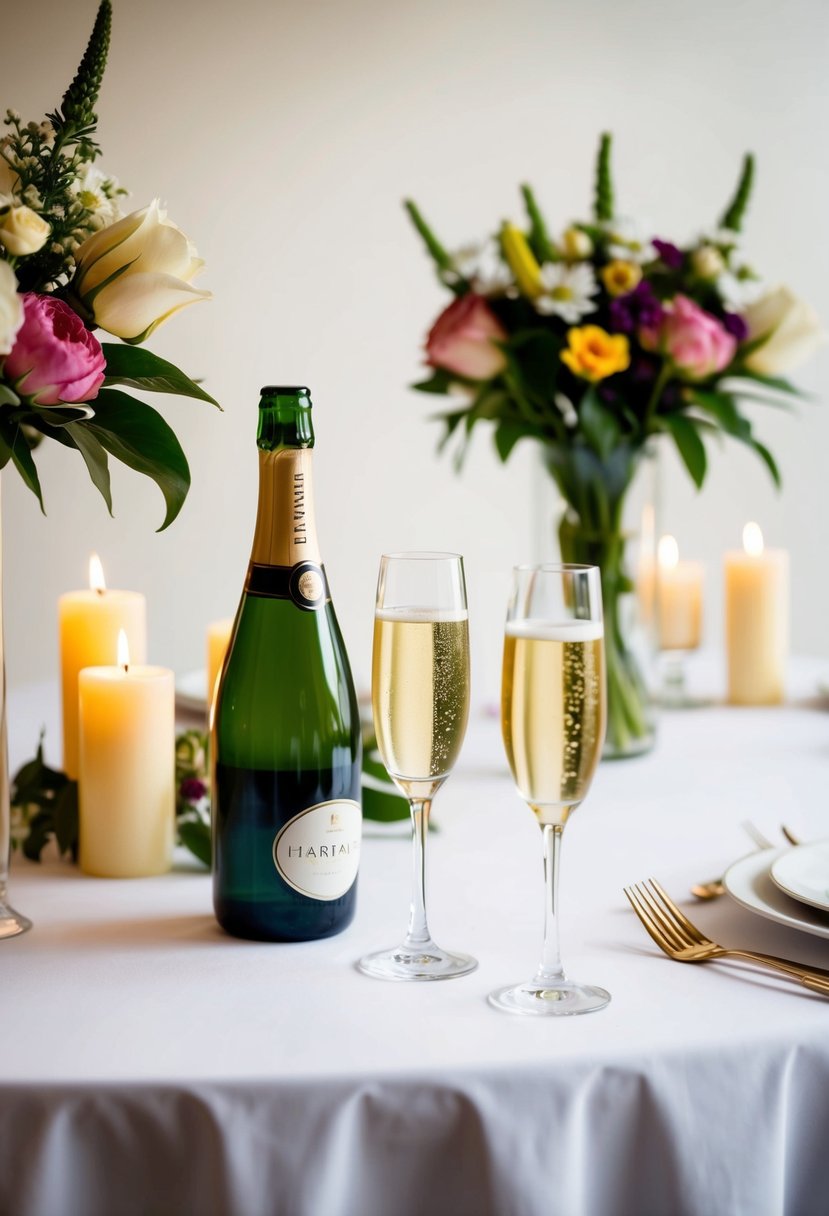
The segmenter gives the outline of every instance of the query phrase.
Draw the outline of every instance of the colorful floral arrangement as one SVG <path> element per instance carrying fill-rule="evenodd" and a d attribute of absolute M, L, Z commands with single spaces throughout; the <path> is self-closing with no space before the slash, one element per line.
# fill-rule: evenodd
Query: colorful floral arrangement
<path fill-rule="evenodd" d="M 189 239 L 168 218 L 158 202 L 122 217 L 120 203 L 126 191 L 94 165 L 101 151 L 95 141 L 97 101 L 107 57 L 111 25 L 111 0 L 101 0 L 87 50 L 58 110 L 41 121 L 24 124 L 16 111 L 6 111 L 7 134 L 0 139 L 0 468 L 11 462 L 44 506 L 33 450 L 46 437 L 79 452 L 97 489 L 112 512 L 108 458 L 112 456 L 155 481 L 166 498 L 164 528 L 179 513 L 191 483 L 187 461 L 174 433 L 158 412 L 120 387 L 188 396 L 216 404 L 211 396 L 172 364 L 139 347 L 159 325 L 186 306 L 211 296 L 191 284 L 203 265 Z M 94 331 L 104 331 L 121 342 L 100 342 Z"/>
<path fill-rule="evenodd" d="M 443 284 L 455 297 L 430 329 L 425 348 L 430 375 L 412 387 L 451 400 L 440 417 L 444 425 L 443 442 L 460 435 L 459 464 L 476 423 L 491 423 L 498 455 L 505 462 L 521 438 L 536 439 L 566 506 L 558 534 L 563 560 L 597 563 L 602 569 L 610 711 L 609 744 L 622 755 L 646 735 L 645 693 L 626 648 L 618 609 L 620 597 L 632 588 L 624 567 L 623 506 L 643 453 L 654 436 L 670 436 L 697 488 L 703 484 L 707 466 L 706 439 L 720 432 L 753 448 L 779 483 L 778 467 L 743 410 L 744 400 L 784 401 L 797 391 L 785 374 L 823 339 L 816 314 L 785 287 L 767 289 L 744 256 L 740 236 L 754 181 L 754 158 L 746 156 L 737 187 L 718 224 L 684 245 L 640 231 L 617 214 L 611 164 L 611 136 L 602 137 L 597 160 L 593 216 L 552 236 L 532 189 L 522 186 L 527 224 L 502 223 L 498 233 L 480 244 L 449 253 L 411 201 L 405 205 Z"/>

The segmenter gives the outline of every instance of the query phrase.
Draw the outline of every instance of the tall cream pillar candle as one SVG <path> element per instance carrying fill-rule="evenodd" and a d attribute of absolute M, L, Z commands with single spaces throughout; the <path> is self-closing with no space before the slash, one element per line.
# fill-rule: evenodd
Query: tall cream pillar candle
<path fill-rule="evenodd" d="M 702 563 L 679 560 L 678 544 L 672 536 L 667 535 L 660 538 L 658 549 L 657 598 L 659 647 L 663 651 L 696 649 L 700 643 L 702 623 L 702 597 L 704 573 Z"/>
<path fill-rule="evenodd" d="M 208 710 L 211 706 L 217 678 L 223 664 L 234 622 L 232 618 L 216 621 L 208 625 L 206 638 L 207 646 L 207 678 L 206 695 Z"/>
<path fill-rule="evenodd" d="M 110 877 L 139 877 L 165 873 L 171 866 L 175 821 L 175 748 L 174 675 L 170 669 L 125 663 L 118 666 L 85 668 L 79 675 L 79 865 L 86 874 Z"/>
<path fill-rule="evenodd" d="M 110 664 L 115 660 L 119 629 L 124 629 L 134 663 L 146 662 L 146 599 L 141 593 L 106 589 L 101 564 L 96 554 L 90 560 L 90 589 L 65 593 L 58 601 L 59 631 L 62 689 L 63 751 L 63 769 L 70 778 L 77 780 L 79 773 L 78 746 L 78 674 L 82 668 Z"/>
<path fill-rule="evenodd" d="M 764 550 L 762 532 L 756 524 L 748 523 L 743 532 L 744 550 L 727 552 L 724 556 L 726 639 L 728 674 L 728 699 L 732 704 L 751 705 L 777 704 L 783 701 L 789 637 L 789 558 L 786 550 Z"/>

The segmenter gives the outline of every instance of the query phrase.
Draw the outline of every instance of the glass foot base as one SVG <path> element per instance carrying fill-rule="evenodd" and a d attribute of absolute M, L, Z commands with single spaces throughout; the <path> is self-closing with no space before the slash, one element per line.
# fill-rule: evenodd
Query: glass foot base
<path fill-rule="evenodd" d="M 610 1001 L 611 995 L 603 988 L 577 984 L 563 979 L 553 986 L 542 985 L 532 980 L 524 984 L 502 988 L 488 995 L 488 1002 L 498 1010 L 514 1014 L 534 1016 L 567 1016 L 595 1011 L 605 1007 Z"/>
<path fill-rule="evenodd" d="M 17 912 L 7 904 L 0 900 L 0 940 L 20 935 L 32 928 L 32 923 L 29 919 Z"/>
<path fill-rule="evenodd" d="M 430 942 L 415 950 L 405 946 L 400 946 L 366 955 L 356 963 L 358 970 L 374 978 L 396 981 L 423 981 L 448 979 L 467 974 L 478 967 L 477 960 L 465 954 L 447 952 Z"/>

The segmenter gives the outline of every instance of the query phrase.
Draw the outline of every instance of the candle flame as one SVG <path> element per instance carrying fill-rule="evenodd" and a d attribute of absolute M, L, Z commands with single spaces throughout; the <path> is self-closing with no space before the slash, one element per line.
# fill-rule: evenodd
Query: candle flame
<path fill-rule="evenodd" d="M 123 667 L 125 672 L 128 670 L 130 659 L 129 646 L 125 630 L 120 628 L 118 635 L 117 650 L 117 663 L 119 667 Z"/>
<path fill-rule="evenodd" d="M 89 564 L 89 587 L 100 595 L 104 593 L 106 589 L 106 584 L 102 564 L 100 559 L 96 552 L 90 555 Z"/>
<path fill-rule="evenodd" d="M 746 553 L 752 556 L 759 556 L 763 553 L 764 545 L 762 531 L 756 522 L 748 522 L 743 529 L 743 546 Z"/>
<path fill-rule="evenodd" d="M 671 570 L 677 567 L 679 559 L 679 554 L 678 545 L 674 537 L 670 535 L 664 535 L 659 540 L 657 553 L 658 561 L 660 568 L 664 570 Z"/>

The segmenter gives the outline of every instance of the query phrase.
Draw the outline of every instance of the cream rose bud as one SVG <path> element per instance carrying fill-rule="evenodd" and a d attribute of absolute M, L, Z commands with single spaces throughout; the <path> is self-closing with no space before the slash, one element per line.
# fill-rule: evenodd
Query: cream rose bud
<path fill-rule="evenodd" d="M 726 262 L 718 249 L 709 245 L 704 245 L 694 251 L 691 256 L 692 269 L 697 276 L 705 280 L 713 280 L 719 277 L 726 269 Z"/>
<path fill-rule="evenodd" d="M 570 227 L 563 232 L 560 245 L 561 252 L 567 260 L 581 260 L 589 258 L 593 252 L 593 243 L 591 239 L 586 233 L 575 227 Z"/>
<path fill-rule="evenodd" d="M 743 309 L 743 316 L 748 328 L 749 341 L 765 338 L 746 360 L 746 366 L 751 370 L 764 375 L 784 374 L 808 359 L 827 339 L 816 311 L 809 304 L 795 296 L 789 288 L 781 286 L 770 291 Z"/>
<path fill-rule="evenodd" d="M 189 285 L 204 265 L 186 235 L 170 221 L 156 198 L 150 205 L 95 233 L 82 244 L 75 255 L 77 269 L 71 288 L 102 329 L 129 342 L 140 343 L 169 317 L 187 305 L 211 297 L 211 292 L 199 290 Z"/>
<path fill-rule="evenodd" d="M 22 205 L 18 206 L 12 205 L 0 209 L 0 243 L 11 257 L 20 257 L 30 255 L 39 251 L 48 239 L 51 230 L 50 225 L 28 206 Z"/>
<path fill-rule="evenodd" d="M 8 355 L 11 351 L 17 334 L 23 322 L 24 314 L 22 298 L 18 292 L 18 286 L 15 274 L 8 262 L 0 260 L 0 357 Z"/>

